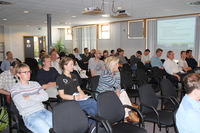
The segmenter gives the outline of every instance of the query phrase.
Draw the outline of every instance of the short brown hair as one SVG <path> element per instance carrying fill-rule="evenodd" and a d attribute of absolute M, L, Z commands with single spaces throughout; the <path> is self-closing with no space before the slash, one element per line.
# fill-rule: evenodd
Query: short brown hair
<path fill-rule="evenodd" d="M 158 48 L 157 50 L 156 48 L 156 53 L 161 52 L 159 51 L 163 52 L 164 51 L 160 48 Z"/>
<path fill-rule="evenodd" d="M 41 58 L 41 62 L 44 62 L 46 58 L 50 58 L 50 55 L 43 55 Z"/>
<path fill-rule="evenodd" d="M 192 74 L 188 74 L 188 75 L 184 77 L 183 82 L 184 80 L 184 85 L 186 93 L 186 94 L 190 94 L 194 89 L 199 89 L 200 91 L 200 73 L 190 73 Z"/>
<path fill-rule="evenodd" d="M 168 56 L 169 55 L 174 51 L 168 51 L 167 54 L 167 58 Z"/>

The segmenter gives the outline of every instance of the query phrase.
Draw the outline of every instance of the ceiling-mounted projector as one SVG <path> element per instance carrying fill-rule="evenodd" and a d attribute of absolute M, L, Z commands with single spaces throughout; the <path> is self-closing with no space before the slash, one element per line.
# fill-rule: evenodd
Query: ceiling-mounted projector
<path fill-rule="evenodd" d="M 118 10 L 116 14 L 117 15 L 111 15 L 111 17 L 117 18 L 122 17 L 120 18 L 125 17 L 130 17 L 130 14 L 125 10 Z"/>

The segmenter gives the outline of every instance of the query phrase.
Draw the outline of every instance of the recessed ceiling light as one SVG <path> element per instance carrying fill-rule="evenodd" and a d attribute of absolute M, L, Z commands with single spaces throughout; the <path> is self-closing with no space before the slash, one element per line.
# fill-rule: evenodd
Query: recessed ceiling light
<path fill-rule="evenodd" d="M 70 16 L 73 17 L 77 17 L 75 16 Z"/>
<path fill-rule="evenodd" d="M 8 19 L 3 19 L 5 21 Z"/>
<path fill-rule="evenodd" d="M 24 13 L 29 13 L 29 11 L 24 11 Z"/>

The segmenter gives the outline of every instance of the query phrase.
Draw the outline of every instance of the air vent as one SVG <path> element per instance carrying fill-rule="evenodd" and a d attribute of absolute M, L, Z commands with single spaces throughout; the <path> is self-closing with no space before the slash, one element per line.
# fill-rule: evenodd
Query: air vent
<path fill-rule="evenodd" d="M 198 1 L 189 3 L 188 4 L 193 6 L 194 5 L 200 5 L 200 1 Z"/>

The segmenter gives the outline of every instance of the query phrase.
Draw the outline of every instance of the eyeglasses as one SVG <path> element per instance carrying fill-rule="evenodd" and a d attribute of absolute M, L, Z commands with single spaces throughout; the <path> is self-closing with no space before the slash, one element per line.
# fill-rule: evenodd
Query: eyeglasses
<path fill-rule="evenodd" d="M 14 76 L 13 78 L 15 79 L 15 83 L 18 83 L 18 81 L 16 77 Z"/>
<path fill-rule="evenodd" d="M 31 71 L 23 71 L 25 72 L 18 72 L 21 73 L 28 74 L 33 72 Z"/>

